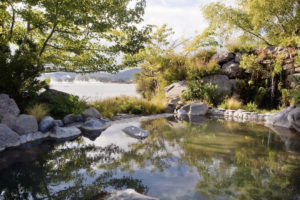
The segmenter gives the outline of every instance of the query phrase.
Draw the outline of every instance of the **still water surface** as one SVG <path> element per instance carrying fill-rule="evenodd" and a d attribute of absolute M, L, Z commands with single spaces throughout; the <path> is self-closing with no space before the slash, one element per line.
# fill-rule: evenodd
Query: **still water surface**
<path fill-rule="evenodd" d="M 117 190 L 132 188 L 141 193 L 167 200 L 214 199 L 218 200 L 225 199 L 281 199 L 292 200 L 300 197 L 300 157 L 299 152 L 300 138 L 294 134 L 280 137 L 269 129 L 263 126 L 203 118 L 189 122 L 180 122 L 171 117 L 144 121 L 138 120 L 130 120 L 117 123 L 110 127 L 94 140 L 84 137 L 80 137 L 73 141 L 57 143 L 51 142 L 45 142 L 31 149 L 12 150 L 8 153 L 0 155 L 0 191 L 3 199 L 103 199 L 105 195 Z M 128 125 L 138 126 L 149 131 L 151 135 L 146 139 L 142 141 L 130 137 L 121 131 Z"/>

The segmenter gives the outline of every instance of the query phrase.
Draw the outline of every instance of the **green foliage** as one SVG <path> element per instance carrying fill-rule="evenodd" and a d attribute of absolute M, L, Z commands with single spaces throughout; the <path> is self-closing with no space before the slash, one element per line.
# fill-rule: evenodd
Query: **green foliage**
<path fill-rule="evenodd" d="M 293 80 L 296 86 L 295 87 L 293 91 L 292 95 L 295 101 L 295 104 L 300 107 L 300 76 L 295 76 L 294 75 Z"/>
<path fill-rule="evenodd" d="M 132 114 L 155 114 L 162 113 L 164 110 L 164 105 L 162 101 L 158 102 L 152 102 L 142 99 L 134 97 L 121 96 L 119 97 L 109 98 L 107 99 L 95 101 L 96 102 L 91 103 L 91 105 L 98 109 L 100 113 L 107 117 L 111 118 L 116 115 L 119 114 L 123 113 Z"/>
<path fill-rule="evenodd" d="M 288 107 L 290 105 L 291 97 L 291 91 L 287 89 L 282 89 L 281 92 L 282 93 L 281 98 L 281 106 L 284 107 Z"/>
<path fill-rule="evenodd" d="M 12 98 L 16 101 L 20 108 L 24 111 L 30 102 L 33 102 L 37 100 L 37 92 L 46 85 L 43 81 L 36 80 L 40 73 L 42 66 L 38 65 L 36 60 L 37 56 L 37 45 L 27 40 L 26 43 L 20 44 L 20 47 L 13 56 L 10 51 L 9 46 L 5 44 L 0 42 L 0 93 L 7 93 Z"/>
<path fill-rule="evenodd" d="M 210 25 L 207 31 L 215 33 L 223 38 L 229 37 L 234 33 L 238 32 L 241 34 L 233 34 L 248 41 L 262 43 L 269 46 L 284 44 L 286 46 L 299 44 L 300 33 L 299 28 L 300 14 L 299 4 L 298 0 L 239 0 L 234 7 L 223 4 L 219 2 L 215 3 L 211 3 L 203 7 L 203 12 L 205 17 Z"/>
<path fill-rule="evenodd" d="M 48 105 L 50 115 L 54 117 L 54 118 L 58 118 L 62 119 L 65 116 L 69 114 L 81 114 L 87 107 L 87 105 L 85 101 L 84 100 L 80 100 L 78 96 L 68 95 L 57 95 L 50 99 L 48 103 L 47 101 L 47 107 Z"/>
<path fill-rule="evenodd" d="M 244 108 L 244 109 L 250 112 L 257 112 L 258 111 L 258 107 L 254 102 L 250 102 L 242 108 Z"/>
<path fill-rule="evenodd" d="M 269 97 L 266 95 L 268 95 L 267 91 L 264 87 L 260 87 L 257 91 L 255 95 L 254 101 L 256 105 L 258 105 L 260 107 L 264 107 L 265 103 L 265 100 Z"/>
<path fill-rule="evenodd" d="M 249 44 L 238 41 L 234 41 L 236 42 L 229 42 L 225 44 L 226 49 L 230 52 L 235 53 L 248 53 L 253 52 L 256 48 L 257 50 L 257 45 L 253 44 Z"/>
<path fill-rule="evenodd" d="M 188 70 L 187 75 L 188 73 L 188 80 L 198 80 L 206 76 L 208 76 L 222 73 L 222 70 L 216 62 L 216 61 L 212 59 L 208 63 L 204 63 L 200 61 L 198 63 L 197 60 L 192 60 L 187 70 Z"/>
<path fill-rule="evenodd" d="M 181 94 L 181 99 L 185 101 L 195 100 L 199 100 L 204 101 L 209 104 L 215 106 L 219 105 L 223 100 L 225 95 L 218 91 L 218 87 L 219 86 L 208 83 L 210 84 L 202 84 L 197 81 L 193 81 L 189 84 L 189 88 Z"/>
<path fill-rule="evenodd" d="M 295 65 L 299 67 L 300 67 L 300 50 L 298 50 L 297 55 L 295 59 Z"/>

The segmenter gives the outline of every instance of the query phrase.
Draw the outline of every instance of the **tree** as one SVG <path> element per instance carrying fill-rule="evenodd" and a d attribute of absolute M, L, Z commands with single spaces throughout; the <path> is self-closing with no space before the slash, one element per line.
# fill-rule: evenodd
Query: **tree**
<path fill-rule="evenodd" d="M 209 28 L 211 31 L 215 31 L 223 35 L 226 33 L 230 36 L 233 32 L 236 37 L 240 34 L 241 38 L 248 40 L 257 41 L 269 46 L 273 46 L 281 44 L 288 45 L 294 45 L 300 42 L 300 4 L 299 0 L 237 0 L 235 7 L 226 6 L 220 2 L 216 3 L 211 3 L 203 8 L 204 14 L 209 23 Z"/>

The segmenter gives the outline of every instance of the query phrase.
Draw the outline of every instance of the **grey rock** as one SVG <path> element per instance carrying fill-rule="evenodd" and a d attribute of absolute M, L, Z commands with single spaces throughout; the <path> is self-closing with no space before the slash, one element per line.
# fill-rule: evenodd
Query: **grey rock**
<path fill-rule="evenodd" d="M 185 120 L 187 118 L 187 114 L 186 110 L 182 109 L 181 109 L 177 110 L 177 111 L 176 115 L 179 120 Z"/>
<path fill-rule="evenodd" d="M 20 144 L 20 137 L 16 132 L 12 131 L 9 127 L 4 124 L 0 124 L 0 151 L 2 151 L 6 148 L 8 147 L 12 147 L 19 146 Z"/>
<path fill-rule="evenodd" d="M 60 120 L 54 120 L 54 125 L 60 127 L 62 127 L 64 125 L 62 121 Z"/>
<path fill-rule="evenodd" d="M 88 118 L 86 122 L 81 126 L 81 131 L 82 129 L 83 134 L 88 135 L 97 136 L 99 135 L 106 129 L 110 126 L 110 124 L 105 122 L 105 121 L 95 118 Z"/>
<path fill-rule="evenodd" d="M 176 110 L 176 105 L 172 103 L 166 103 L 164 111 L 166 113 L 174 113 L 175 108 Z"/>
<path fill-rule="evenodd" d="M 218 91 L 221 93 L 226 94 L 230 94 L 233 88 L 233 84 L 232 83 L 228 77 L 229 76 L 223 75 L 213 75 L 202 78 L 199 82 L 201 83 L 204 84 L 212 83 L 210 84 L 217 85 L 218 87 Z"/>
<path fill-rule="evenodd" d="M 188 86 L 186 81 L 179 81 L 181 82 L 174 83 L 166 87 L 165 87 L 164 91 L 165 89 L 165 94 L 167 99 L 173 99 L 179 97 L 180 97 L 181 93 L 185 91 L 186 89 L 187 91 Z"/>
<path fill-rule="evenodd" d="M 140 128 L 134 126 L 131 126 L 127 127 L 121 130 L 124 132 L 128 135 L 135 138 L 140 139 L 144 139 L 149 136 L 149 132 Z"/>
<path fill-rule="evenodd" d="M 64 124 L 67 124 L 65 125 L 77 122 L 82 122 L 83 120 L 83 119 L 82 115 L 76 115 L 70 114 L 66 116 L 65 116 L 63 120 Z"/>
<path fill-rule="evenodd" d="M 13 127 L 17 118 L 18 117 L 14 115 L 9 113 L 7 113 L 3 115 L 2 118 L 1 123 L 5 124 L 6 125 L 11 129 L 13 129 Z"/>
<path fill-rule="evenodd" d="M 0 116 L 3 116 L 8 113 L 13 115 L 15 116 L 19 115 L 20 111 L 17 104 L 16 104 L 14 100 L 10 98 L 7 94 L 0 94 Z"/>
<path fill-rule="evenodd" d="M 135 190 L 131 189 L 127 189 L 122 191 L 117 191 L 111 195 L 111 197 L 107 200 L 159 200 L 159 199 L 152 197 L 141 194 L 136 192 Z"/>
<path fill-rule="evenodd" d="M 65 138 L 75 137 L 80 135 L 81 133 L 81 131 L 76 127 L 55 127 L 53 131 L 53 132 L 50 133 L 50 137 L 58 139 Z"/>
<path fill-rule="evenodd" d="M 102 116 L 99 111 L 95 108 L 93 107 L 91 107 L 89 108 L 84 111 L 83 111 L 82 115 L 84 119 L 86 119 L 90 117 L 94 118 L 98 118 L 98 119 L 102 117 Z"/>
<path fill-rule="evenodd" d="M 50 131 L 56 124 L 55 125 L 54 120 L 53 118 L 49 116 L 45 116 L 41 121 L 39 125 L 39 131 L 43 132 L 44 133 Z"/>
<path fill-rule="evenodd" d="M 28 134 L 29 133 L 33 133 L 38 131 L 38 123 L 35 117 L 31 115 L 28 115 L 22 114 L 18 116 L 15 123 L 13 127 L 13 130 L 17 132 L 20 135 Z"/>
<path fill-rule="evenodd" d="M 179 101 L 180 103 L 181 98 L 180 100 L 180 97 L 175 98 L 172 99 L 167 103 L 174 104 L 176 105 Z"/>
<path fill-rule="evenodd" d="M 191 103 L 190 105 L 190 109 L 188 113 L 190 115 L 202 115 L 202 116 L 207 114 L 208 110 L 208 106 L 204 103 L 200 102 L 202 103 Z"/>
<path fill-rule="evenodd" d="M 293 128 L 297 131 L 300 132 L 300 108 L 298 107 L 294 109 L 290 112 L 289 113 L 287 117 L 288 121 Z"/>
<path fill-rule="evenodd" d="M 227 63 L 222 66 L 222 68 L 229 77 L 232 78 L 238 77 L 239 73 L 240 73 L 240 69 L 239 64 L 232 61 L 231 61 Z"/>
<path fill-rule="evenodd" d="M 212 59 L 215 59 L 217 63 L 222 64 L 232 60 L 236 57 L 235 56 L 234 54 L 227 51 L 221 51 L 219 52 L 212 57 Z"/>
<path fill-rule="evenodd" d="M 277 113 L 271 114 L 271 115 L 267 117 L 266 122 L 267 125 L 279 126 L 280 127 L 290 128 L 294 127 L 290 123 L 288 119 L 288 117 L 289 113 L 296 107 L 291 107 L 284 109 Z"/>
<path fill-rule="evenodd" d="M 23 144 L 36 141 L 42 139 L 47 138 L 49 135 L 49 133 L 35 132 L 37 133 L 31 133 L 24 135 L 20 136 L 21 144 Z"/>
<path fill-rule="evenodd" d="M 236 53 L 235 58 L 235 60 L 233 60 L 237 63 L 240 63 L 242 59 L 242 53 L 238 53 L 240 52 Z"/>

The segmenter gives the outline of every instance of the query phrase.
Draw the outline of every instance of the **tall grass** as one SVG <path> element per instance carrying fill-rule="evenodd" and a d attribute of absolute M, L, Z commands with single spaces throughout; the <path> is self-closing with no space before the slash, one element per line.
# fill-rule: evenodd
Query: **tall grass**
<path fill-rule="evenodd" d="M 148 101 L 144 99 L 142 99 L 135 97 L 121 96 L 119 97 L 115 97 L 102 100 L 98 100 L 94 102 L 91 103 L 91 106 L 94 106 L 102 115 L 106 117 L 111 118 L 120 113 L 133 114 L 156 114 L 164 112 L 164 105 L 162 101 Z"/>
<path fill-rule="evenodd" d="M 232 97 L 228 99 L 219 106 L 223 108 L 225 109 L 236 110 L 237 110 L 242 108 L 243 107 L 243 103 L 241 101 L 234 97 Z"/>
<path fill-rule="evenodd" d="M 48 114 L 49 110 L 44 104 L 37 104 L 27 109 L 26 112 L 30 115 L 32 115 L 36 117 L 37 121 L 41 121 L 42 118 Z"/>

